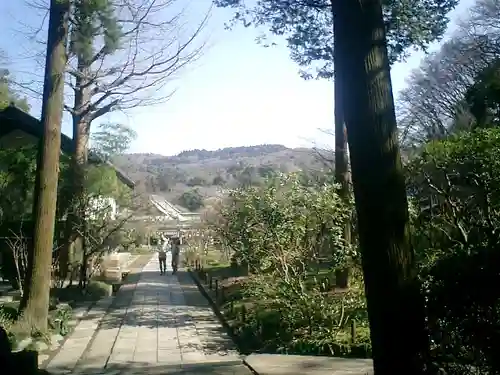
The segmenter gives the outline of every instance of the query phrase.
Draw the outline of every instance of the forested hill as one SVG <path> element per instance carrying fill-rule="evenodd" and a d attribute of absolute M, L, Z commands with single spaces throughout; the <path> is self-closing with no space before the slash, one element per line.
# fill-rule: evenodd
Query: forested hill
<path fill-rule="evenodd" d="M 288 148 L 282 145 L 272 144 L 264 145 L 233 147 L 225 148 L 213 151 L 195 149 L 184 151 L 174 156 L 164 156 L 156 154 L 128 154 L 117 157 L 113 162 L 138 183 L 138 191 L 145 193 L 151 193 L 163 195 L 174 203 L 185 206 L 190 205 L 186 200 L 186 193 L 191 199 L 194 191 L 204 198 L 215 196 L 221 189 L 234 187 L 240 184 L 259 184 L 273 172 L 291 172 L 300 170 L 321 168 L 322 164 L 313 150 L 306 148 Z"/>

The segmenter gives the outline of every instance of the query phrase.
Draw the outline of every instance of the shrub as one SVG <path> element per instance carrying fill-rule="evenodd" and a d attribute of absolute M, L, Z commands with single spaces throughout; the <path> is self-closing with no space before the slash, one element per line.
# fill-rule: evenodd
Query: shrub
<path fill-rule="evenodd" d="M 500 293 L 496 287 L 500 280 L 500 256 L 497 249 L 500 244 L 500 160 L 500 129 L 494 128 L 459 134 L 442 141 L 430 143 L 408 166 L 408 185 L 413 196 L 411 210 L 413 225 L 413 238 L 419 263 L 423 289 L 427 303 L 428 323 L 433 345 L 433 361 L 450 373 L 469 374 L 500 373 L 500 361 L 494 349 L 500 344 Z"/>
<path fill-rule="evenodd" d="M 254 276 L 245 283 L 243 293 L 245 299 L 252 302 L 247 311 L 245 322 L 239 325 L 239 331 L 250 351 L 257 350 L 293 354 L 300 354 L 367 357 L 371 350 L 367 320 L 365 299 L 361 285 L 352 286 L 350 290 L 342 293 L 328 292 L 325 284 L 317 279 L 296 278 L 290 281 L 278 278 L 259 276 Z M 350 325 L 353 320 L 358 322 L 355 346 L 351 346 Z"/>
<path fill-rule="evenodd" d="M 99 299 L 112 296 L 113 292 L 113 290 L 112 285 L 109 284 L 103 281 L 93 280 L 91 280 L 87 286 L 85 291 L 86 291 L 87 296 L 88 296 L 93 300 L 99 300 Z"/>
<path fill-rule="evenodd" d="M 247 264 L 253 273 L 279 272 L 285 278 L 294 277 L 295 272 L 304 272 L 313 265 L 318 265 L 323 259 L 334 267 L 342 267 L 347 258 L 355 256 L 354 248 L 343 241 L 343 229 L 352 212 L 352 206 L 344 203 L 337 193 L 337 186 L 327 183 L 313 186 L 305 185 L 300 174 L 282 175 L 268 181 L 266 186 L 259 188 L 252 187 L 237 189 L 231 192 L 227 203 L 220 211 L 221 221 L 213 228 L 218 236 L 218 242 L 232 250 L 234 258 L 241 264 Z"/>
<path fill-rule="evenodd" d="M 66 336 L 70 332 L 70 328 L 69 323 L 72 318 L 72 310 L 70 306 L 66 304 L 62 304 L 57 306 L 55 310 L 51 312 L 49 319 L 49 325 L 54 332 L 62 336 Z"/>
<path fill-rule="evenodd" d="M 0 306 L 0 316 L 3 316 L 6 320 L 10 321 L 14 321 L 16 320 L 18 315 L 18 311 L 17 306 L 13 305 L 5 304 Z"/>
<path fill-rule="evenodd" d="M 369 333 L 363 286 L 359 273 L 353 273 L 352 287 L 345 293 L 335 293 L 330 286 L 336 270 L 344 268 L 347 261 L 356 260 L 357 254 L 355 247 L 343 240 L 343 231 L 352 215 L 352 205 L 341 199 L 337 193 L 337 186 L 325 180 L 320 182 L 305 178 L 299 174 L 289 174 L 270 179 L 265 186 L 241 188 L 233 191 L 220 212 L 221 219 L 214 228 L 218 236 L 218 242 L 232 250 L 232 263 L 248 265 L 251 275 L 243 287 L 243 301 L 248 307 L 245 321 L 236 327 L 247 352 L 258 350 L 270 352 L 367 357 L 370 353 Z M 359 342 L 352 346 L 348 328 L 352 320 L 358 320 Z"/>

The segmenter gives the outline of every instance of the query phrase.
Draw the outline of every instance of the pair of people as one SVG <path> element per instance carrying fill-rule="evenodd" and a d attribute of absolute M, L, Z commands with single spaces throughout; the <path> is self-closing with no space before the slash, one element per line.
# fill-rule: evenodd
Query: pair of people
<path fill-rule="evenodd" d="M 158 256 L 160 268 L 160 274 L 163 275 L 166 273 L 166 264 L 167 252 L 170 244 L 170 248 L 172 256 L 172 261 L 171 265 L 173 270 L 173 275 L 177 272 L 179 260 L 180 248 L 180 238 L 174 238 L 170 241 L 167 239 L 165 239 L 160 243 L 160 247 L 158 252 Z"/>

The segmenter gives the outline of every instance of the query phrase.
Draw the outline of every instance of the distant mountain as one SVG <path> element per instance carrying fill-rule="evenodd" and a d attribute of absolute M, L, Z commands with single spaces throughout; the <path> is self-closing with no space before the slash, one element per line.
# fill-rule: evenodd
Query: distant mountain
<path fill-rule="evenodd" d="M 271 144 L 265 145 L 234 147 L 225 148 L 213 151 L 195 149 L 182 152 L 174 156 L 164 156 L 156 154 L 146 154 L 142 153 L 121 155 L 112 162 L 137 183 L 137 189 L 144 194 L 161 194 L 171 202 L 193 210 L 199 209 L 199 203 L 208 198 L 219 195 L 222 190 L 244 184 L 255 185 L 261 184 L 266 177 L 278 172 L 291 172 L 300 170 L 319 169 L 323 166 L 313 149 L 304 148 L 288 148 L 282 145 Z"/>

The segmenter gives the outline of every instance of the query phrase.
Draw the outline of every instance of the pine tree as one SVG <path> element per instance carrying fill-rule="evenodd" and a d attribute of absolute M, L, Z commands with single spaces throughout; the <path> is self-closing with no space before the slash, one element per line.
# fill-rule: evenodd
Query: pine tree
<path fill-rule="evenodd" d="M 68 266 L 75 263 L 77 254 L 81 255 L 84 245 L 83 238 L 80 234 L 85 224 L 84 220 L 86 207 L 85 190 L 85 172 L 88 160 L 88 146 L 90 134 L 90 125 L 96 114 L 91 107 L 92 92 L 95 72 L 91 69 L 96 60 L 112 54 L 118 49 L 121 36 L 121 30 L 114 14 L 113 6 L 109 0 L 77 0 L 74 6 L 70 40 L 70 54 L 76 58 L 76 71 L 73 75 L 75 79 L 74 89 L 75 93 L 72 113 L 74 152 L 71 159 L 71 208 L 68 214 L 65 233 L 66 237 L 65 245 L 60 254 L 60 278 L 67 278 Z M 94 51 L 95 40 L 102 35 L 103 37 L 103 45 L 99 51 Z"/>

